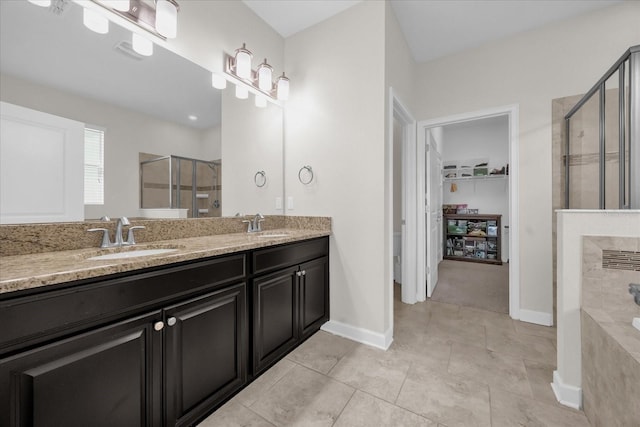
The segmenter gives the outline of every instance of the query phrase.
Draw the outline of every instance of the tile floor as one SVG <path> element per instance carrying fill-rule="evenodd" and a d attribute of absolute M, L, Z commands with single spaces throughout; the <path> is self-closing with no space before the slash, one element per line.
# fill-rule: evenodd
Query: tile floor
<path fill-rule="evenodd" d="M 386 352 L 320 331 L 274 366 L 203 422 L 199 427 L 228 426 L 412 426 L 450 427 L 461 426 L 575 426 L 590 426 L 584 414 L 557 404 L 549 385 L 555 365 L 555 329 L 513 321 L 507 315 L 450 304 L 429 301 L 412 305 L 404 305 L 396 299 L 394 343 Z"/>

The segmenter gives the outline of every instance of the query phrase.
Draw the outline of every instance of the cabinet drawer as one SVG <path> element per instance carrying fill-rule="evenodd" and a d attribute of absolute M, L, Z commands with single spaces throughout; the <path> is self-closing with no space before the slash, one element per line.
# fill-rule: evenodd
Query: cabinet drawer
<path fill-rule="evenodd" d="M 7 300 L 0 302 L 0 324 L 4 326 L 0 330 L 0 354 L 19 348 L 27 343 L 30 345 L 66 333 L 72 332 L 88 326 L 113 320 L 124 314 L 152 307 L 215 285 L 245 278 L 245 255 L 235 255 L 191 264 L 82 285 L 75 287 Z"/>
<path fill-rule="evenodd" d="M 258 274 L 301 263 L 313 259 L 328 255 L 328 238 L 323 238 L 306 241 L 301 243 L 285 245 L 266 249 L 258 250 L 253 253 L 253 273 Z"/>

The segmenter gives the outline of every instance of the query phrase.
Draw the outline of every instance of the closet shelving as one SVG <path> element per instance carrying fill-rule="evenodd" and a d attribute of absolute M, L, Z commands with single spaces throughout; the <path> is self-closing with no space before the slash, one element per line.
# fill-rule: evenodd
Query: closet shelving
<path fill-rule="evenodd" d="M 501 257 L 501 215 L 481 214 L 444 214 L 444 259 L 496 264 L 502 264 Z"/>

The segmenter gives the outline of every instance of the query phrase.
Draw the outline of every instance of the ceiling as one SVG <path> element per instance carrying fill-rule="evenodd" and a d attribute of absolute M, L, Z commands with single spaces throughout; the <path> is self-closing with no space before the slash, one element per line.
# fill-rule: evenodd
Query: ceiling
<path fill-rule="evenodd" d="M 623 0 L 407 0 L 390 0 L 415 61 L 421 63 L 476 47 L 489 42 L 618 3 Z M 242 0 L 260 17 L 285 38 L 324 20 L 360 2 L 340 0 L 325 1 L 313 0 Z"/>

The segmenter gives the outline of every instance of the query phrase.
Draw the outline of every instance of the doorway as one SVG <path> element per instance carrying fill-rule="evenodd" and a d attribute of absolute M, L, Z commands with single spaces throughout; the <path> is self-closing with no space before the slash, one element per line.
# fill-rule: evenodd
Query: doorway
<path fill-rule="evenodd" d="M 512 318 L 519 319 L 519 299 L 517 225 L 517 166 L 517 124 L 517 105 L 420 122 L 418 126 L 418 156 L 417 175 L 426 178 L 420 180 L 418 193 L 423 195 L 418 204 L 417 245 L 419 262 L 417 271 L 418 283 L 426 284 L 419 289 L 418 301 L 422 295 L 433 299 L 438 283 L 451 282 L 450 272 L 468 271 L 465 276 L 477 279 L 485 277 L 486 285 L 496 284 L 500 277 L 508 279 L 507 294 L 503 296 L 505 307 L 499 310 L 494 306 L 487 306 L 490 310 L 508 312 Z M 453 247 L 447 252 L 447 232 L 449 225 L 462 226 L 457 231 L 467 236 L 467 220 L 470 228 L 474 219 L 443 215 L 442 205 L 455 206 L 454 211 L 463 213 L 500 215 L 501 220 L 499 237 L 486 238 L 487 223 L 493 228 L 495 219 L 484 218 L 481 222 L 482 229 L 480 235 L 455 239 L 465 245 L 477 245 L 471 249 L 467 246 L 457 249 L 454 256 Z M 500 257 L 507 270 L 493 271 L 490 260 L 498 261 L 496 253 L 487 251 L 488 241 L 494 242 L 499 239 L 502 250 Z M 491 130 L 487 131 L 483 141 L 479 136 L 480 128 L 485 127 L 504 132 L 504 146 L 499 154 L 496 139 Z M 456 170 L 445 179 L 443 172 L 448 167 Z M 469 298 L 469 289 L 459 289 L 460 295 Z M 507 165 L 511 165 L 507 176 L 506 170 Z M 503 166 L 504 174 L 499 176 Z"/>

